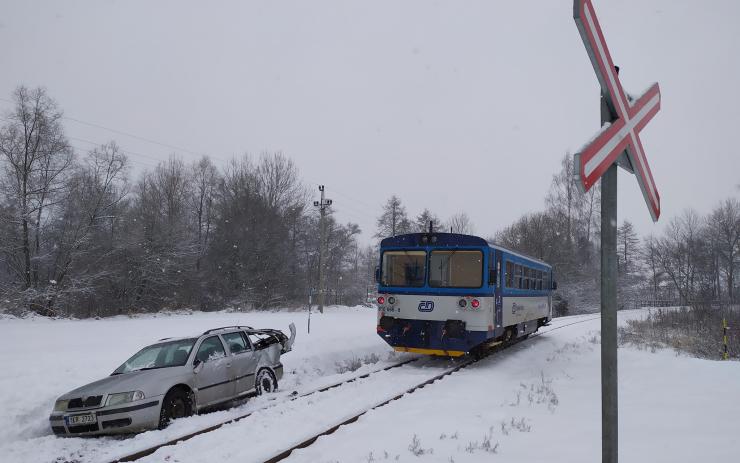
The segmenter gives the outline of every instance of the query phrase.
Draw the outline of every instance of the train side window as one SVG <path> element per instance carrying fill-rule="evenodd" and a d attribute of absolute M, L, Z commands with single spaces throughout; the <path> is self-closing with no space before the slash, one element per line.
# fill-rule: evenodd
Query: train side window
<path fill-rule="evenodd" d="M 515 265 L 516 281 L 516 288 L 521 289 L 523 288 L 523 267 L 520 265 Z"/>
<path fill-rule="evenodd" d="M 522 267 L 522 289 L 527 289 L 528 285 L 528 270 L 526 267 Z"/>

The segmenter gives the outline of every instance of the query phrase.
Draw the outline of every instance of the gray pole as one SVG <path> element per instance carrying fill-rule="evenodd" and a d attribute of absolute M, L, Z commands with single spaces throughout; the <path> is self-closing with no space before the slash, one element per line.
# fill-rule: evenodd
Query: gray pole
<path fill-rule="evenodd" d="M 310 328 L 311 314 L 312 298 L 313 288 L 311 288 L 310 290 L 309 288 L 308 307 L 308 316 L 307 331 L 309 335 L 310 333 Z"/>
<path fill-rule="evenodd" d="M 617 333 L 617 293 L 616 289 L 617 271 L 617 163 L 611 165 L 601 178 L 601 371 L 602 405 L 602 463 L 618 463 L 618 406 Z M 602 124 L 614 120 L 602 95 L 601 110 Z"/>
<path fill-rule="evenodd" d="M 320 185 L 319 189 L 321 193 L 321 197 L 320 202 L 314 202 L 314 206 L 319 207 L 320 215 L 320 221 L 319 225 L 320 231 L 320 236 L 319 271 L 319 289 L 318 298 L 319 312 L 323 314 L 323 310 L 325 301 L 325 262 L 326 258 L 325 254 L 326 242 L 326 231 L 325 220 L 326 208 L 332 204 L 332 199 L 325 199 L 324 185 Z"/>

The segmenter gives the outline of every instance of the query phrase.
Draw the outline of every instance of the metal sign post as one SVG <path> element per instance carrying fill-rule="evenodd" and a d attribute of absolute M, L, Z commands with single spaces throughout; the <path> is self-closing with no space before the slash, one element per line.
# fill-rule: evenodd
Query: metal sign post
<path fill-rule="evenodd" d="M 601 118 L 602 128 L 598 135 L 573 158 L 577 183 L 584 192 L 589 190 L 600 177 L 601 183 L 601 375 L 602 401 L 602 463 L 617 463 L 618 459 L 617 303 L 617 165 L 635 174 L 653 220 L 657 221 L 660 214 L 660 198 L 647 162 L 639 136 L 640 131 L 660 109 L 660 92 L 657 82 L 644 94 L 634 100 L 629 98 L 622 88 L 618 75 L 619 69 L 614 66 L 602 32 L 590 0 L 574 0 L 574 18 L 601 86 Z"/>

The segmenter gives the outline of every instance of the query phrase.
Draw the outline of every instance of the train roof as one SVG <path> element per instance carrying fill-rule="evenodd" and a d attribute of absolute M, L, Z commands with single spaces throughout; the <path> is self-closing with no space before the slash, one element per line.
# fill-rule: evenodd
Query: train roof
<path fill-rule="evenodd" d="M 486 240 L 480 237 L 471 235 L 451 233 L 433 232 L 435 233 L 415 233 L 398 235 L 383 239 L 380 244 L 381 247 L 393 247 L 416 246 L 425 245 L 432 241 L 432 237 L 436 238 L 432 244 L 439 247 L 480 246 L 486 246 L 506 252 L 519 257 L 537 262 L 551 268 L 551 265 L 539 259 L 494 243 L 490 243 Z M 429 241 L 424 242 L 422 241 L 425 237 Z"/>

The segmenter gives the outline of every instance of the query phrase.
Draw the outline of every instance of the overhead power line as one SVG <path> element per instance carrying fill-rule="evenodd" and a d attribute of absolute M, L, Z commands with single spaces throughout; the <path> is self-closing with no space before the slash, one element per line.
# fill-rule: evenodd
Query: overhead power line
<path fill-rule="evenodd" d="M 82 120 L 69 116 L 63 115 L 62 118 L 66 120 L 96 128 L 109 131 L 118 134 L 156 145 L 188 153 L 199 156 L 201 156 L 205 153 L 200 153 L 184 148 L 171 144 L 162 142 L 138 135 L 128 132 L 109 127 L 103 125 Z M 8 103 L 15 104 L 14 101 L 4 98 L 0 98 L 0 100 Z"/>

